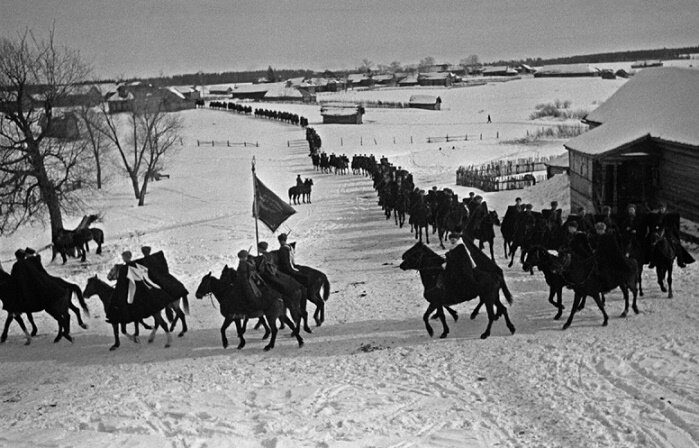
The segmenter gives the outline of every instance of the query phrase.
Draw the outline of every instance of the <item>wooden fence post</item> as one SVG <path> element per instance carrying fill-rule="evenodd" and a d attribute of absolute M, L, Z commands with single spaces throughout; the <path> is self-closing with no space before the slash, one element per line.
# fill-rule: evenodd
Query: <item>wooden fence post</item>
<path fill-rule="evenodd" d="M 215 145 L 215 141 L 213 139 L 212 141 L 212 147 L 216 146 Z"/>
<path fill-rule="evenodd" d="M 360 135 L 360 146 L 363 146 L 363 139 Z"/>
<path fill-rule="evenodd" d="M 480 135 L 480 140 L 482 140 L 482 132 Z"/>
<path fill-rule="evenodd" d="M 497 131 L 496 134 L 496 139 L 499 139 L 499 131 Z"/>
<path fill-rule="evenodd" d="M 377 145 L 378 144 L 375 138 L 374 139 L 375 145 Z"/>
<path fill-rule="evenodd" d="M 227 147 L 230 147 L 230 143 L 227 139 Z"/>
<path fill-rule="evenodd" d="M 201 146 L 200 145 L 200 143 L 198 139 L 197 140 L 197 147 Z"/>
<path fill-rule="evenodd" d="M 341 136 L 341 146 L 343 146 L 343 139 Z"/>
<path fill-rule="evenodd" d="M 410 143 L 413 144 L 413 138 L 411 135 L 410 139 Z"/>

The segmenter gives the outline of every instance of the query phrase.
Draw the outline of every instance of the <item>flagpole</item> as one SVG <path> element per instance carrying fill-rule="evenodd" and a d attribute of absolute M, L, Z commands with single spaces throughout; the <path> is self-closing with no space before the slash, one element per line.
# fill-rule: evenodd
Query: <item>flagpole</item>
<path fill-rule="evenodd" d="M 252 172 L 254 197 L 253 204 L 255 220 L 255 232 L 257 253 L 258 257 L 260 255 L 259 250 L 259 240 L 258 219 L 259 211 L 258 207 L 257 198 L 258 198 L 257 191 L 257 186 L 255 170 L 255 158 L 253 155 L 252 162 Z"/>

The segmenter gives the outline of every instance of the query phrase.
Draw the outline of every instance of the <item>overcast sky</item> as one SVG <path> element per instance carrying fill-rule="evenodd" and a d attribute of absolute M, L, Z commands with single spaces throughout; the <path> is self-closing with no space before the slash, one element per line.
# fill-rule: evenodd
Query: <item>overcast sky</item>
<path fill-rule="evenodd" d="M 232 71 L 273 68 L 345 69 L 360 66 L 364 57 L 377 64 L 398 61 L 404 64 L 416 63 L 428 55 L 440 62 L 456 63 L 471 54 L 479 55 L 481 61 L 535 57 L 551 57 L 611 51 L 699 45 L 699 0 L 300 0 L 296 1 L 234 0 L 62 0 L 0 0 L 0 36 L 13 38 L 27 27 L 44 36 L 54 21 L 57 41 L 80 50 L 84 58 L 93 64 L 96 74 L 101 77 L 170 75 L 183 73 Z"/>

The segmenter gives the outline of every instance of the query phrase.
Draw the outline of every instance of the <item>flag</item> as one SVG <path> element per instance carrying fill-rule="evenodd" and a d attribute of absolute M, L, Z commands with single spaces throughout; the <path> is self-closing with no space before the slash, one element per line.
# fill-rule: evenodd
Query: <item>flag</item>
<path fill-rule="evenodd" d="M 255 202 L 253 202 L 253 216 L 257 216 L 273 233 L 287 219 L 297 211 L 293 208 L 275 194 L 267 187 L 254 174 L 256 200 L 258 213 L 256 213 L 255 206 Z"/>

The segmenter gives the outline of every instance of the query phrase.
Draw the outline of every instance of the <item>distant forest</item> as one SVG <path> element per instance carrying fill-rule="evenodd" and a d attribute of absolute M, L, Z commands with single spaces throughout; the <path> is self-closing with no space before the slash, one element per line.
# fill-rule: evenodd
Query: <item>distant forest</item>
<path fill-rule="evenodd" d="M 648 60 L 666 60 L 679 59 L 691 54 L 695 54 L 699 53 L 699 46 L 693 47 L 676 48 L 668 49 L 668 48 L 648 50 L 624 51 L 571 56 L 548 59 L 536 58 L 529 58 L 522 60 L 497 61 L 490 64 L 495 65 L 510 65 L 525 64 L 533 66 L 551 65 L 558 64 L 586 64 L 616 62 L 630 62 Z"/>
<path fill-rule="evenodd" d="M 529 58 L 521 60 L 501 60 L 488 63 L 488 65 L 513 65 L 524 64 L 536 66 L 559 64 L 622 62 L 648 60 L 662 60 L 679 59 L 688 55 L 699 53 L 699 46 L 694 47 L 672 48 L 601 53 L 547 59 L 537 58 Z M 131 80 L 140 80 L 157 86 L 186 85 L 190 86 L 220 84 L 257 82 L 261 79 L 270 77 L 271 67 L 265 70 L 213 73 L 196 73 Z M 348 72 L 344 71 L 333 72 L 327 71 L 321 73 L 305 69 L 274 69 L 273 73 L 276 80 L 282 80 L 299 77 L 323 76 L 328 77 L 343 76 Z"/>

